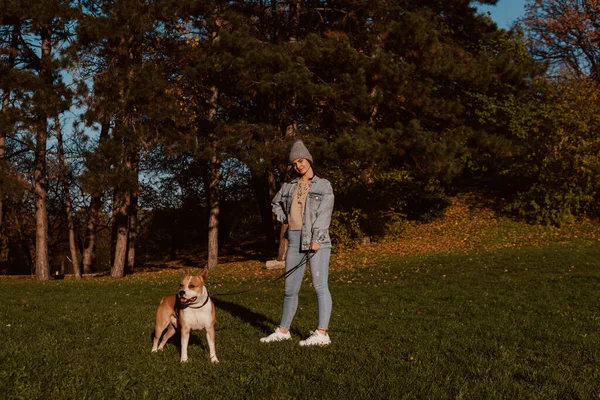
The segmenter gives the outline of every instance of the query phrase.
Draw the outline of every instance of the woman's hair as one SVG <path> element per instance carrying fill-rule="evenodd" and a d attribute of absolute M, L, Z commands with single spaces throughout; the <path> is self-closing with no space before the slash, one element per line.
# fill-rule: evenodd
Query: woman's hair
<path fill-rule="evenodd" d="M 286 180 L 290 181 L 297 177 L 300 177 L 301 175 L 297 173 L 292 163 L 291 162 L 288 166 L 286 176 Z M 313 171 L 315 177 L 316 176 L 321 177 L 314 165 L 311 161 L 307 159 Z"/>

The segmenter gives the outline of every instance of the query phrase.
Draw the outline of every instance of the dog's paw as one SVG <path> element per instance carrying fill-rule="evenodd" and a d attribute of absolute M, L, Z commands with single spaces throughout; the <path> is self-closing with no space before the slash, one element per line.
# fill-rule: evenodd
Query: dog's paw
<path fill-rule="evenodd" d="M 216 356 L 212 356 L 210 361 L 212 362 L 210 363 L 217 364 L 219 363 L 219 361 Z"/>

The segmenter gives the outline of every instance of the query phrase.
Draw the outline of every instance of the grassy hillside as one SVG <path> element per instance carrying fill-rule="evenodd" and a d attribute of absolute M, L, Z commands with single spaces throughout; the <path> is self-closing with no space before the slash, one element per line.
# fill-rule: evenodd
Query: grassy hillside
<path fill-rule="evenodd" d="M 190 362 L 181 366 L 176 339 L 160 354 L 150 353 L 155 309 L 161 296 L 176 292 L 180 269 L 175 263 L 157 272 L 138 273 L 116 282 L 108 277 L 44 282 L 12 279 L 0 280 L 0 392 L 5 399 L 123 399 L 254 398 L 295 399 L 530 398 L 535 399 L 596 398 L 600 397 L 600 242 L 592 224 L 586 223 L 563 228 L 537 227 L 495 218 L 491 212 L 455 204 L 446 218 L 431 224 L 407 226 L 402 238 L 380 242 L 358 250 L 334 255 L 329 282 L 334 302 L 331 326 L 332 345 L 327 348 L 301 348 L 297 342 L 316 327 L 317 307 L 308 272 L 301 294 L 300 306 L 292 327 L 293 341 L 266 345 L 258 341 L 276 326 L 281 313 L 282 281 L 269 284 L 281 271 L 266 271 L 260 261 L 225 260 L 219 269 L 209 274 L 209 285 L 217 307 L 217 353 L 221 364 L 210 365 L 204 333 L 195 333 L 189 350 Z M 227 297 L 218 293 L 243 290 L 264 283 L 262 290 Z"/>

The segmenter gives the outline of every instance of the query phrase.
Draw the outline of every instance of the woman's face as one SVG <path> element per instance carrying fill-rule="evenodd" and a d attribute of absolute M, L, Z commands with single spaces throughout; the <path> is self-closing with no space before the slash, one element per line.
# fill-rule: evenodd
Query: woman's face
<path fill-rule="evenodd" d="M 306 174 L 311 168 L 311 166 L 308 160 L 301 158 L 300 158 L 293 161 L 292 164 L 296 172 L 302 176 Z"/>

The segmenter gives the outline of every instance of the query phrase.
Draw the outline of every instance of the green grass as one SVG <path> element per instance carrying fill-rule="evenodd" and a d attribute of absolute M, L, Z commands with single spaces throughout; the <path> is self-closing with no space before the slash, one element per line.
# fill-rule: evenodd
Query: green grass
<path fill-rule="evenodd" d="M 275 327 L 281 312 L 282 289 L 281 281 L 257 292 L 218 298 L 216 344 L 220 365 L 210 365 L 204 333 L 196 333 L 189 349 L 190 362 L 181 366 L 177 347 L 173 341 L 162 354 L 150 353 L 155 308 L 162 295 L 174 292 L 180 275 L 165 273 L 128 278 L 120 281 L 97 279 L 42 282 L 17 280 L 0 280 L 0 397 L 32 399 L 167 399 L 192 398 L 357 399 L 444 398 L 489 399 L 600 399 L 600 241 L 581 241 L 563 245 L 435 255 L 391 258 L 373 265 L 362 266 L 360 254 L 355 257 L 359 266 L 331 271 L 330 286 L 335 304 L 330 328 L 333 344 L 328 348 L 299 348 L 297 341 L 316 327 L 316 301 L 308 281 L 304 284 L 299 308 L 293 327 L 294 341 L 264 345 L 257 340 Z M 242 280 L 217 270 L 208 277 L 213 292 L 243 289 L 274 276 L 270 275 Z"/>

